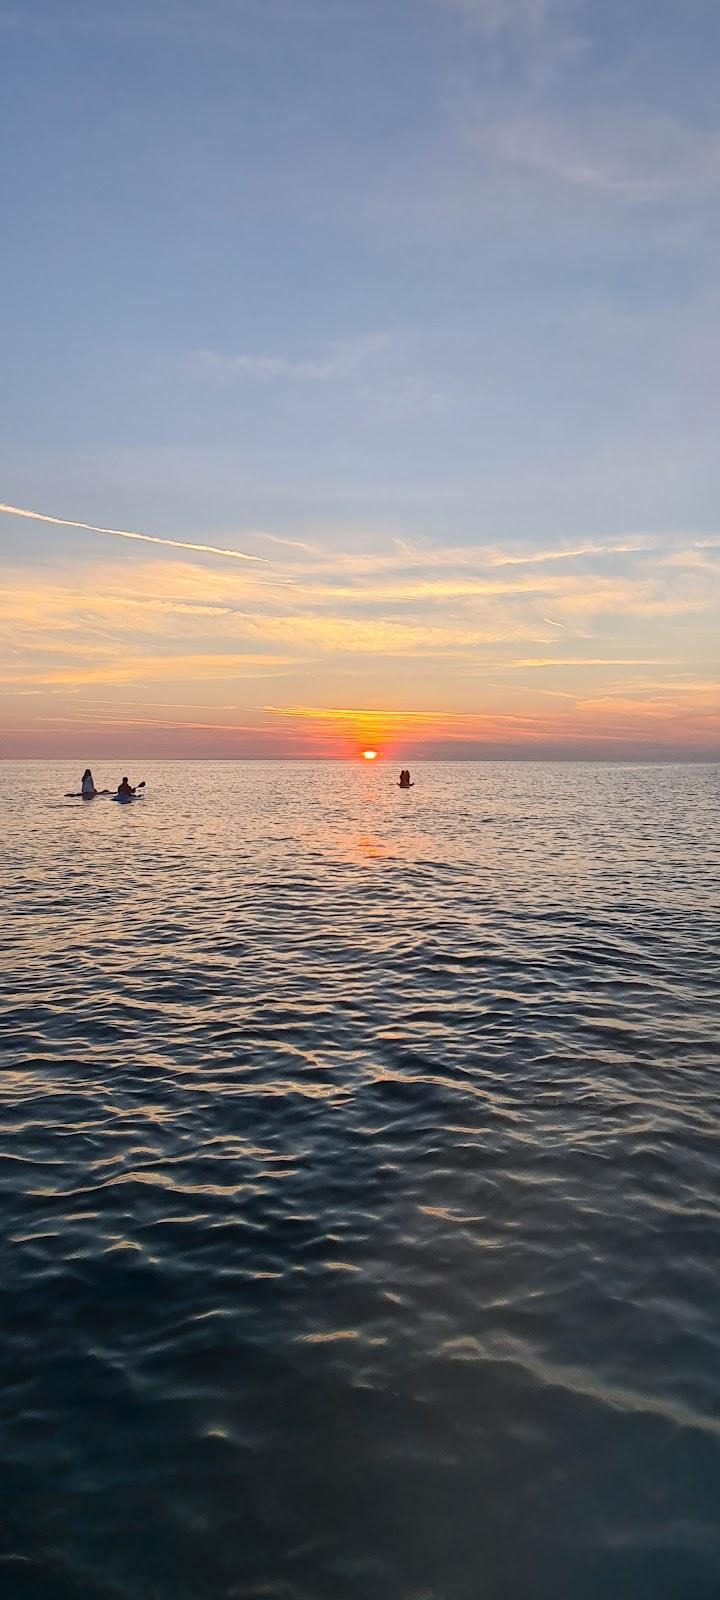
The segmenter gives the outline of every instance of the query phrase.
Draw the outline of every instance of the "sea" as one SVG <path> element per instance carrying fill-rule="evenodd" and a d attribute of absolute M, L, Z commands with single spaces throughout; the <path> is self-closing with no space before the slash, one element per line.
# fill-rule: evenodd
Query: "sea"
<path fill-rule="evenodd" d="M 8 1600 L 718 1600 L 720 1581 L 720 769 L 717 765 L 414 763 L 412 790 L 398 789 L 396 763 L 146 763 L 144 799 L 128 806 L 69 798 L 86 763 L 0 762 L 1 871 L 0 1412 L 2 1427 L 1 1595 Z M 96 762 L 95 782 L 116 782 L 128 764 Z"/>

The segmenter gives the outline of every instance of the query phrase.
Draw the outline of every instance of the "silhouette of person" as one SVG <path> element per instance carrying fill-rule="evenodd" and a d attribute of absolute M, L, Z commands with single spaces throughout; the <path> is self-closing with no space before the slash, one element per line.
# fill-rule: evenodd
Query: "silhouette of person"
<path fill-rule="evenodd" d="M 81 785 L 81 793 L 83 797 L 93 797 L 97 792 L 94 783 L 92 773 L 90 769 L 86 769 L 83 775 Z"/>
<path fill-rule="evenodd" d="M 117 794 L 128 796 L 134 795 L 136 791 L 134 787 L 130 785 L 127 776 L 123 776 L 121 783 L 118 785 Z"/>

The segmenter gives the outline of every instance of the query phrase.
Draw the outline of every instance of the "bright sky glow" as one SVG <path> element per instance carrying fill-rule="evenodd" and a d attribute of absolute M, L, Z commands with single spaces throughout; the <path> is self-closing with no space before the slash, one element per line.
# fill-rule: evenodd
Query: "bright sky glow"
<path fill-rule="evenodd" d="M 412 0 L 129 0 L 120 8 L 85 0 L 36 0 L 26 7 L 0 3 L 2 194 L 7 240 L 2 259 L 3 380 L 0 437 L 0 751 L 5 755 L 127 756 L 346 756 L 374 750 L 401 764 L 426 756 L 514 755 L 705 758 L 720 754 L 720 418 L 717 262 L 720 228 L 720 10 L 714 0 Z"/>

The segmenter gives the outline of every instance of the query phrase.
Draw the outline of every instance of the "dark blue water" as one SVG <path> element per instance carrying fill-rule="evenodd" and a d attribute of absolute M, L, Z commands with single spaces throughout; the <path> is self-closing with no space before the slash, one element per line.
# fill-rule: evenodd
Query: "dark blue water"
<path fill-rule="evenodd" d="M 10 1600 L 566 1600 L 714 1600 L 720 1590 L 720 1122 L 719 768 L 428 764 L 405 795 L 387 767 L 174 764 L 147 770 L 147 799 L 132 807 L 61 800 L 84 766 L 3 764 L 1 1280 L 0 1394 L 4 1460 L 0 1590 Z"/>

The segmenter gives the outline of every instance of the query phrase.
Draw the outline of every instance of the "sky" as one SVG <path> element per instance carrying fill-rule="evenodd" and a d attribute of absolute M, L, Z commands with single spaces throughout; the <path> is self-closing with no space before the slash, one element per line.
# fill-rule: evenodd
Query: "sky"
<path fill-rule="evenodd" d="M 710 0 L 124 0 L 0 0 L 0 194 L 5 238 L 0 264 L 0 756 L 106 760 L 154 757 L 353 757 L 368 745 L 387 758 L 717 759 L 720 754 L 720 109 L 720 5 Z"/>

